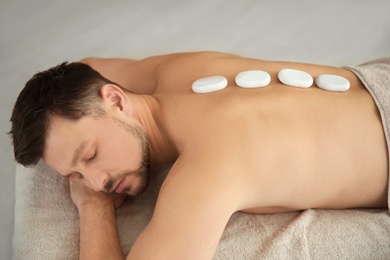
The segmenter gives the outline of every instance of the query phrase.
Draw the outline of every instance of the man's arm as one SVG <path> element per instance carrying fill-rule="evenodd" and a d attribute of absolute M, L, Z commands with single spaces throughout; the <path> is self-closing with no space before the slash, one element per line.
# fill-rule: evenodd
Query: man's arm
<path fill-rule="evenodd" d="M 174 177 L 167 180 L 161 188 L 155 210 L 152 219 L 145 229 L 140 235 L 134 244 L 127 258 L 128 260 L 139 259 L 154 259 L 169 260 L 184 259 L 188 260 L 195 259 L 212 259 L 227 223 L 231 216 L 237 209 L 237 201 L 235 188 L 223 187 L 224 180 L 215 180 L 213 176 L 208 175 L 208 179 L 203 175 L 188 172 L 180 173 L 187 176 Z"/>
<path fill-rule="evenodd" d="M 126 196 L 117 196 L 113 197 L 101 192 L 96 192 L 86 187 L 82 182 L 82 179 L 79 175 L 75 174 L 70 177 L 70 186 L 72 199 L 76 206 L 78 207 L 80 220 L 80 248 L 79 259 L 124 259 L 124 256 L 121 250 L 118 232 L 115 217 L 115 207 L 120 205 Z"/>
<path fill-rule="evenodd" d="M 121 250 L 118 232 L 115 217 L 115 209 L 113 203 L 106 203 L 106 205 L 102 205 L 104 202 L 99 205 L 93 204 L 85 205 L 79 209 L 80 221 L 80 250 L 79 259 L 124 259 L 124 256 Z"/>

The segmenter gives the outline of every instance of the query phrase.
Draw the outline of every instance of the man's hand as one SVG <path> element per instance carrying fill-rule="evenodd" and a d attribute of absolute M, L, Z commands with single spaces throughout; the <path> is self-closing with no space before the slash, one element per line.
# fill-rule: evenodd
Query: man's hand
<path fill-rule="evenodd" d="M 75 173 L 70 176 L 69 180 L 71 197 L 74 203 L 79 210 L 83 206 L 92 204 L 93 205 L 105 207 L 109 207 L 113 205 L 117 208 L 121 206 L 126 197 L 126 194 L 107 194 L 103 192 L 97 192 L 87 187 L 83 182 L 82 176 L 78 173 Z"/>

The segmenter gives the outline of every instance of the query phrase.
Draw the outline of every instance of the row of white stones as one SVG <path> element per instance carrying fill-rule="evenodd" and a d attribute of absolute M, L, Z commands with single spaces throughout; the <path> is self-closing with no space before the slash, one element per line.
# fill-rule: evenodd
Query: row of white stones
<path fill-rule="evenodd" d="M 271 80 L 271 76 L 267 72 L 260 70 L 251 70 L 247 71 L 241 72 L 235 77 L 235 81 L 238 86 L 244 88 L 255 88 L 264 87 L 270 84 Z M 288 69 L 282 69 L 278 74 L 278 79 L 284 84 L 290 86 L 304 88 L 308 88 L 313 85 L 313 77 L 306 72 L 300 70 Z M 192 90 L 196 93 L 208 93 L 224 89 L 228 84 L 228 80 L 223 76 L 212 76 L 210 77 L 202 78 L 195 81 L 192 85 Z M 317 77 L 315 83 L 319 88 L 330 91 L 347 91 L 350 87 L 350 82 L 344 77 L 336 75 L 322 74 Z"/>

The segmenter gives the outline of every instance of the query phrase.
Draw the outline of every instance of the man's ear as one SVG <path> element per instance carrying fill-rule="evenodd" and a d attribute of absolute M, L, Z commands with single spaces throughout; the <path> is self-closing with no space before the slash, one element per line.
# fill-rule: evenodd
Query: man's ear
<path fill-rule="evenodd" d="M 111 84 L 107 84 L 103 86 L 102 85 L 100 92 L 102 100 L 105 106 L 109 106 L 107 107 L 112 108 L 118 109 L 128 115 L 132 114 L 132 106 L 130 100 L 126 94 L 122 89 L 115 85 Z"/>

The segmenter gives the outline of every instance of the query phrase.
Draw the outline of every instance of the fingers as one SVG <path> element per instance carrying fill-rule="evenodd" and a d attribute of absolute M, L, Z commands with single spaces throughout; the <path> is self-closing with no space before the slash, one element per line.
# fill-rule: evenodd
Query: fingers
<path fill-rule="evenodd" d="M 83 177 L 80 173 L 76 172 L 74 173 L 72 173 L 69 178 L 70 179 L 82 179 Z"/>
<path fill-rule="evenodd" d="M 114 202 L 115 208 L 119 208 L 123 203 L 127 196 L 125 193 L 121 193 L 123 194 L 112 194 L 111 197 Z"/>

